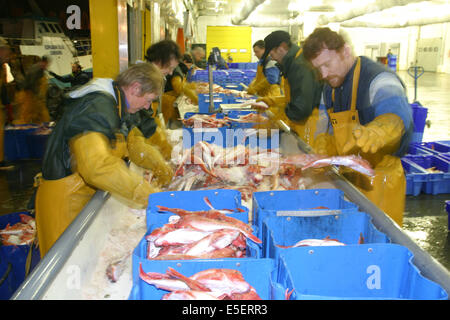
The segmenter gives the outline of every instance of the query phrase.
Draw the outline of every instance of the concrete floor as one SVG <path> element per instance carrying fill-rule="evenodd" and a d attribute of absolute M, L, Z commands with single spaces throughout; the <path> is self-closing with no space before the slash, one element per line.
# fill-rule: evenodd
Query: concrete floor
<path fill-rule="evenodd" d="M 416 197 L 412 196 L 406 196 L 406 205 L 404 219 L 404 229 L 423 249 L 427 251 L 450 271 L 450 234 L 447 230 L 447 214 L 445 208 L 445 200 L 450 199 L 449 193 L 435 196 L 422 194 Z M 425 73 L 418 81 L 417 99 L 424 107 L 428 108 L 428 119 L 431 125 L 425 128 L 423 141 L 450 140 L 449 124 L 450 120 L 450 74 Z M 18 161 L 13 171 L 0 171 L 0 215 L 14 212 L 25 211 L 33 192 L 33 176 L 40 171 L 40 161 Z M 405 72 L 399 72 L 399 75 L 407 85 L 409 101 L 413 103 L 414 95 L 414 80 Z"/>

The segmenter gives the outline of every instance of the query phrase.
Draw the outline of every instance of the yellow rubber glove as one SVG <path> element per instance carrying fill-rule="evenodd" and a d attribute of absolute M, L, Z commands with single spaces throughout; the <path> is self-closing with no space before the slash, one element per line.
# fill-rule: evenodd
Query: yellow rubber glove
<path fill-rule="evenodd" d="M 129 155 L 130 160 L 140 167 L 151 170 L 155 176 L 160 185 L 167 185 L 171 180 L 174 173 L 172 167 L 165 160 L 160 151 L 157 147 L 146 142 L 145 138 L 139 129 L 135 127 L 129 132 L 127 140 Z"/>
<path fill-rule="evenodd" d="M 173 146 L 169 143 L 165 130 L 161 128 L 161 127 L 159 123 L 159 119 L 154 119 L 157 121 L 155 121 L 158 125 L 156 130 L 154 134 L 145 140 L 148 144 L 158 147 L 165 160 L 169 161 L 171 158 Z"/>
<path fill-rule="evenodd" d="M 267 97 L 262 97 L 257 99 L 256 102 L 262 101 L 266 103 L 269 107 L 279 107 L 277 108 L 284 107 L 286 104 L 286 100 L 285 96 L 265 96 Z"/>
<path fill-rule="evenodd" d="M 347 143 L 343 148 L 344 153 L 352 149 L 355 145 L 360 148 L 363 153 L 376 153 L 381 149 L 386 147 L 393 148 L 398 144 L 404 132 L 404 125 L 402 119 L 398 116 L 394 114 L 388 113 L 379 116 L 365 126 L 359 126 L 354 129 L 353 133 L 355 140 Z"/>
<path fill-rule="evenodd" d="M 249 85 L 247 91 L 247 93 L 253 95 L 257 94 L 261 95 L 261 93 L 268 89 L 271 85 L 264 76 L 262 76 L 257 79 L 255 78 Z"/>
<path fill-rule="evenodd" d="M 278 84 L 271 84 L 267 92 L 267 96 L 282 96 L 281 92 L 281 88 L 280 87 Z"/>
<path fill-rule="evenodd" d="M 73 153 L 75 162 L 73 168 L 79 173 L 86 183 L 92 186 L 119 196 L 129 200 L 143 207 L 147 206 L 149 194 L 162 191 L 160 189 L 153 187 L 141 176 L 136 173 L 132 172 L 121 158 L 112 155 L 109 140 L 103 134 L 96 132 L 91 132 L 77 137 L 70 140 L 70 148 Z"/>
<path fill-rule="evenodd" d="M 333 140 L 333 136 L 330 135 L 326 133 L 322 133 L 317 135 L 314 139 L 313 149 L 314 149 L 316 154 L 322 155 L 333 156 L 337 154 L 337 153 Z"/>
<path fill-rule="evenodd" d="M 198 97 L 196 92 L 194 88 L 193 90 L 191 84 L 185 83 L 183 89 L 183 93 L 191 100 L 193 104 L 198 105 Z"/>

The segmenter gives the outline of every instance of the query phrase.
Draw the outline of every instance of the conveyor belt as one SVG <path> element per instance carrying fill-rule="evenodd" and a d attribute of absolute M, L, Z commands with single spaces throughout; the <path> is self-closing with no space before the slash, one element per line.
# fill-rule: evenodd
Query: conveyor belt
<path fill-rule="evenodd" d="M 77 245 L 88 231 L 95 217 L 103 207 L 109 196 L 107 193 L 98 191 L 88 204 L 41 261 L 14 294 L 12 299 L 46 299 L 46 293 L 52 288 L 54 280 L 62 273 L 68 271 L 66 263 L 71 255 L 77 250 Z M 333 167 L 324 173 L 335 187 L 342 190 L 348 199 L 358 205 L 362 211 L 367 212 L 373 219 L 374 226 L 384 233 L 395 243 L 407 247 L 414 255 L 413 263 L 425 277 L 439 284 L 445 291 L 450 292 L 450 273 L 435 259 L 428 253 L 422 249 L 400 228 L 383 212 L 372 203 L 357 189 L 351 183 L 338 173 L 337 168 Z M 296 149 L 306 153 L 311 153 L 311 148 L 293 133 L 288 126 L 281 122 L 279 124 L 283 132 L 280 136 L 280 148 L 288 146 L 291 152 Z M 89 259 L 77 263 L 89 263 Z"/>

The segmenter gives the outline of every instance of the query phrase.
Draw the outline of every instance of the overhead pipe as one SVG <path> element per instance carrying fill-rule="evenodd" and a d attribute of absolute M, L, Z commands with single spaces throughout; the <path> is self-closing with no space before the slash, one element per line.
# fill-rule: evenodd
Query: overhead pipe
<path fill-rule="evenodd" d="M 419 26 L 433 24 L 441 23 L 450 22 L 450 13 L 445 15 L 428 17 L 414 18 L 394 19 L 387 23 L 372 22 L 360 21 L 357 20 L 344 22 L 339 26 L 350 28 L 356 27 L 377 28 L 400 28 L 414 26 Z"/>
<path fill-rule="evenodd" d="M 380 11 L 391 8 L 397 6 L 403 6 L 407 5 L 411 3 L 420 2 L 425 2 L 422 0 L 376 0 L 369 4 L 361 6 L 354 7 L 343 13 L 339 13 L 331 17 L 326 15 L 320 15 L 317 21 L 318 25 L 326 25 L 330 23 L 337 22 L 342 22 L 361 16 L 371 13 Z M 424 0 L 426 1 L 431 1 L 429 0 Z"/>
<path fill-rule="evenodd" d="M 240 25 L 243 21 L 247 19 L 252 12 L 261 4 L 266 1 L 264 0 L 248 0 L 243 6 L 239 14 L 231 18 L 231 20 L 232 24 L 236 25 Z"/>
<path fill-rule="evenodd" d="M 296 26 L 296 25 L 300 26 L 304 24 L 303 16 L 297 16 L 296 18 L 286 19 L 264 19 L 263 21 L 259 21 L 251 22 L 244 24 L 253 27 L 285 27 Z"/>

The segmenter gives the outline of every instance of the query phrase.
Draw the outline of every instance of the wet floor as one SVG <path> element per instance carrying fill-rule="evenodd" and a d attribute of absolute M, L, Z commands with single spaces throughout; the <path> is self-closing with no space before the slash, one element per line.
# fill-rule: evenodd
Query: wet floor
<path fill-rule="evenodd" d="M 450 194 L 432 195 L 421 194 L 417 196 L 407 196 L 404 219 L 404 229 L 412 239 L 450 271 L 450 233 L 448 233 L 448 217 L 445 207 L 445 200 L 450 200 Z M 446 74 L 425 73 L 418 81 L 417 99 L 424 107 L 428 108 L 428 119 L 431 125 L 425 128 L 423 141 L 450 140 L 449 126 L 450 120 L 450 75 Z M 40 161 L 34 160 L 15 162 L 15 169 L 8 171 L 0 171 L 0 215 L 15 212 L 26 211 L 30 200 L 33 194 L 33 176 L 40 171 Z M 405 72 L 399 72 L 399 76 L 404 80 L 408 90 L 409 101 L 413 103 L 414 93 L 414 80 Z"/>

